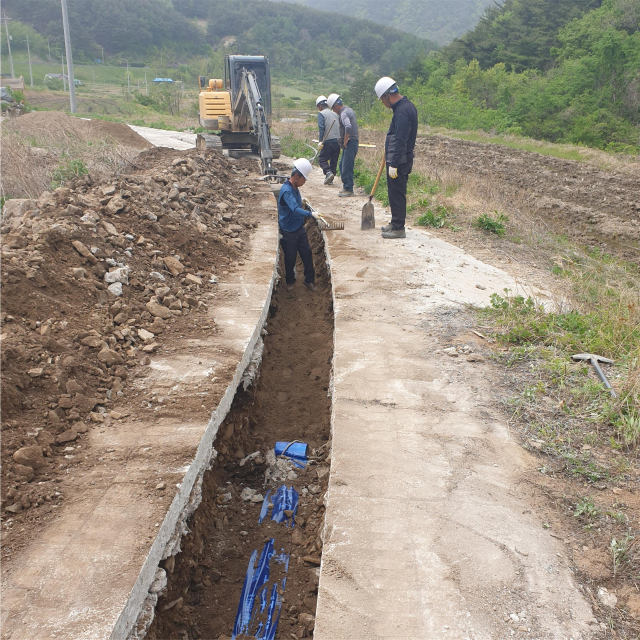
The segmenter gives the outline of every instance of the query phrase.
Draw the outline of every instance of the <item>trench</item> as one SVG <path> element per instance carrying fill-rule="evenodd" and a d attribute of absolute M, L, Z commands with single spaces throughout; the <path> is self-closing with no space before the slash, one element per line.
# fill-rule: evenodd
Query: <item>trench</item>
<path fill-rule="evenodd" d="M 229 413 L 218 430 L 211 466 L 203 475 L 202 502 L 186 523 L 190 532 L 181 539 L 181 552 L 161 562 L 167 576 L 167 588 L 160 593 L 153 620 L 145 636 L 149 640 L 219 640 L 233 637 L 241 594 L 252 558 L 258 564 L 271 541 L 275 561 L 270 563 L 269 591 L 261 589 L 262 609 L 256 604 L 256 617 L 237 634 L 237 638 L 304 638 L 313 636 L 324 524 L 324 496 L 328 485 L 331 454 L 331 381 L 334 324 L 331 281 L 321 234 L 315 224 L 307 226 L 313 252 L 317 287 L 315 294 L 305 290 L 300 260 L 297 266 L 298 279 L 292 294 L 286 291 L 283 276 L 273 293 L 263 336 L 264 348 L 256 379 L 246 390 L 240 384 Z M 275 443 L 296 441 L 308 443 L 309 460 L 304 468 L 297 467 L 287 457 L 273 457 Z M 297 491 L 298 507 L 275 519 L 276 506 L 259 524 L 261 511 L 275 503 L 275 492 L 283 486 Z M 279 273 L 285 275 L 280 257 Z"/>

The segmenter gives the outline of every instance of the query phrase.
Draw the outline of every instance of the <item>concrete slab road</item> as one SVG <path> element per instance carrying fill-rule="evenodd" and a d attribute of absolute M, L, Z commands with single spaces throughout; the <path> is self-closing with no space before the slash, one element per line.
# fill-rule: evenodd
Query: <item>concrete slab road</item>
<path fill-rule="evenodd" d="M 489 383 L 482 370 L 489 364 L 433 353 L 443 345 L 429 333 L 451 309 L 466 303 L 487 304 L 492 291 L 523 291 L 509 275 L 418 229 L 409 230 L 406 240 L 382 240 L 379 208 L 377 229 L 360 232 L 360 214 L 365 198 L 337 199 L 337 187 L 323 187 L 317 170 L 302 191 L 321 212 L 345 217 L 345 232 L 327 232 L 335 297 L 335 341 L 332 463 L 315 634 L 315 640 L 362 639 L 509 638 L 590 639 L 595 631 L 592 611 L 574 582 L 562 544 L 551 536 L 529 504 L 531 496 L 518 481 L 524 471 L 534 468 L 535 459 L 509 437 L 508 425 L 485 410 Z"/>
<path fill-rule="evenodd" d="M 192 134 L 178 131 L 170 131 L 132 125 L 128 125 L 133 130 L 155 146 L 173 148 L 171 149 L 184 150 L 194 148 L 196 144 L 196 134 Z"/>

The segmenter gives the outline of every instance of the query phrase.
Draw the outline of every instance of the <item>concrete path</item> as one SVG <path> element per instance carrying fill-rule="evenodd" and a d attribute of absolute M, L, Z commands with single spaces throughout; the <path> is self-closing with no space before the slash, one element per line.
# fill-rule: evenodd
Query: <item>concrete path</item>
<path fill-rule="evenodd" d="M 508 427 L 486 403 L 489 382 L 483 371 L 491 364 L 444 356 L 436 327 L 446 312 L 466 303 L 487 304 L 491 293 L 519 287 L 507 273 L 483 263 L 421 229 L 410 230 L 405 241 L 382 240 L 379 227 L 390 220 L 377 209 L 378 229 L 360 232 L 361 208 L 366 198 L 338 199 L 338 187 L 323 187 L 319 170 L 302 191 L 322 213 L 344 216 L 347 230 L 327 233 L 335 295 L 335 337 L 333 449 L 315 640 L 405 639 L 590 638 L 595 619 L 572 577 L 562 545 L 554 539 L 528 505 L 527 484 L 518 482 L 524 471 L 535 467 L 535 460 L 509 437 Z"/>
<path fill-rule="evenodd" d="M 274 198 L 266 190 L 261 209 L 255 216 L 262 221 L 252 237 L 250 252 L 244 265 L 218 285 L 218 295 L 209 302 L 209 314 L 219 331 L 199 340 L 178 340 L 160 355 L 154 356 L 148 375 L 129 382 L 135 388 L 151 388 L 167 399 L 170 392 L 178 400 L 174 406 L 158 406 L 156 416 L 139 419 L 133 390 L 131 396 L 126 418 L 108 428 L 90 430 L 90 446 L 105 453 L 89 477 L 69 478 L 66 487 L 73 486 L 82 498 L 62 508 L 58 518 L 31 544 L 12 559 L 11 569 L 2 569 L 2 640 L 71 640 L 124 639 L 135 622 L 153 580 L 156 568 L 211 454 L 211 443 L 230 406 L 265 320 L 274 282 L 277 241 Z M 206 395 L 208 406 L 214 408 L 209 421 L 180 408 L 180 398 L 187 398 Z M 159 498 L 156 486 L 160 480 L 165 481 L 169 506 Z M 208 394 L 201 393 L 204 383 L 212 389 Z"/>
<path fill-rule="evenodd" d="M 133 125 L 129 125 L 131 129 L 140 135 L 155 146 L 173 148 L 171 149 L 184 150 L 194 148 L 196 144 L 196 134 L 187 133 L 176 131 L 169 131 L 146 127 L 137 126 Z"/>

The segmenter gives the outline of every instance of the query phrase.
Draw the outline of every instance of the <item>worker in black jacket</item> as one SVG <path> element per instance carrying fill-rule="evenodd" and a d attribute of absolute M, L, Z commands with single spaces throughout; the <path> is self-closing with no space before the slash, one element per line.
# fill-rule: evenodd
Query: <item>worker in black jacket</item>
<path fill-rule="evenodd" d="M 392 215 L 391 224 L 382 227 L 382 237 L 388 239 L 405 238 L 406 197 L 408 178 L 412 170 L 418 121 L 417 109 L 409 99 L 400 94 L 396 83 L 392 78 L 384 77 L 375 84 L 375 91 L 384 106 L 393 110 L 393 117 L 386 137 L 385 148 L 388 194 Z"/>

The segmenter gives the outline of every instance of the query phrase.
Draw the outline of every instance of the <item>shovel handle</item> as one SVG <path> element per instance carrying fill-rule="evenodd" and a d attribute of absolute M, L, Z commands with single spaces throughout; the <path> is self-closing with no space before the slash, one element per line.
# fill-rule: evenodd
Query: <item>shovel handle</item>
<path fill-rule="evenodd" d="M 369 202 L 371 202 L 374 196 L 376 190 L 384 168 L 385 166 L 385 154 L 383 153 L 382 161 L 381 162 L 375 181 L 369 198 Z"/>

